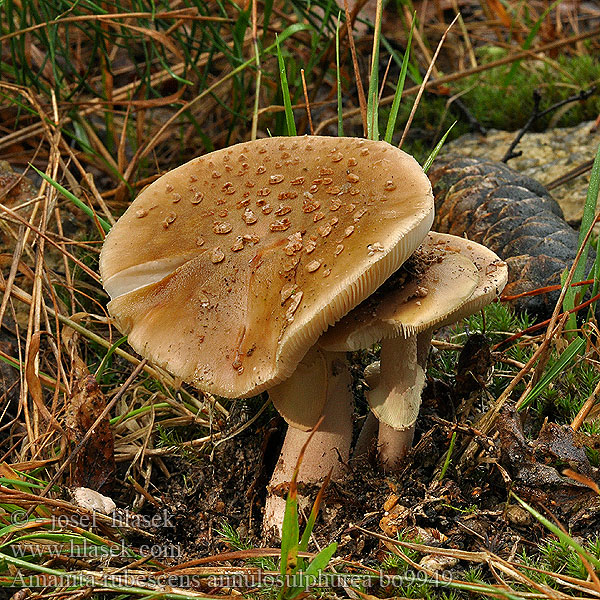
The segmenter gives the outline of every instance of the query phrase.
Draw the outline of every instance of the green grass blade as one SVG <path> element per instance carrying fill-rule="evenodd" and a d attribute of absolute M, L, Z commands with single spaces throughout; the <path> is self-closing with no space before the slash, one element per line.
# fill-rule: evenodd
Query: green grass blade
<path fill-rule="evenodd" d="M 309 541 L 312 533 L 323 497 L 331 478 L 331 470 L 324 480 L 314 502 L 299 544 L 299 551 L 307 551 Z M 297 565 L 297 570 L 304 568 L 304 559 L 300 558 L 299 557 Z"/>
<path fill-rule="evenodd" d="M 337 549 L 337 543 L 334 542 L 321 550 L 311 562 L 305 571 L 298 573 L 296 577 L 300 580 L 300 586 L 289 588 L 285 596 L 285 600 L 292 600 L 305 590 L 309 592 L 311 583 L 317 580 L 318 576 L 327 565 Z"/>
<path fill-rule="evenodd" d="M 598 198 L 600 191 L 600 145 L 599 145 L 591 174 L 587 193 L 586 204 L 593 201 L 593 198 Z M 600 285 L 600 248 L 597 246 L 596 258 L 594 264 L 593 275 L 594 283 L 592 288 L 591 297 L 597 296 Z M 596 301 L 589 307 L 589 317 L 591 318 L 595 313 Z"/>
<path fill-rule="evenodd" d="M 297 478 L 303 454 L 303 449 L 298 459 L 295 470 L 289 485 L 289 491 L 287 496 L 281 535 L 280 573 L 285 583 L 286 577 L 293 574 L 297 568 L 299 545 L 298 499 L 297 498 Z M 281 600 L 285 598 L 288 591 L 287 585 L 284 583 L 279 592 L 278 597 Z"/>
<path fill-rule="evenodd" d="M 296 565 L 299 542 L 298 507 L 297 496 L 290 492 L 287 497 L 282 530 L 281 553 L 281 562 L 280 569 L 282 576 L 295 569 Z"/>
<path fill-rule="evenodd" d="M 335 39 L 336 51 L 336 69 L 337 91 L 337 105 L 338 127 L 338 137 L 344 137 L 343 126 L 343 116 L 342 93 L 341 88 L 340 65 L 340 47 L 339 30 L 341 13 L 338 13 L 338 19 L 336 27 L 336 35 Z"/>
<path fill-rule="evenodd" d="M 368 139 L 375 140 L 379 140 L 378 121 L 378 90 L 379 84 L 378 79 L 379 57 L 381 26 L 381 19 L 376 20 L 373 45 L 373 51 L 369 84 L 367 104 L 367 135 Z"/>
<path fill-rule="evenodd" d="M 580 248 L 584 241 L 589 230 L 593 225 L 595 218 L 596 208 L 600 183 L 600 147 L 599 145 L 595 158 L 591 174 L 579 232 L 578 247 Z M 586 275 L 586 266 L 589 249 L 591 242 L 589 238 L 583 251 L 573 274 L 572 283 L 576 283 L 582 281 Z M 583 296 L 587 285 L 578 289 L 570 286 L 565 295 L 563 303 L 563 307 L 565 311 L 570 310 L 575 307 L 576 296 Z M 572 313 L 567 323 L 567 328 L 572 329 L 576 329 L 576 315 Z M 596 259 L 595 271 L 599 270 Z M 597 281 L 593 286 L 597 289 Z"/>
<path fill-rule="evenodd" d="M 560 528 L 542 515 L 512 492 L 511 494 L 521 505 L 524 508 L 542 524 L 560 539 L 560 541 L 566 544 L 572 548 L 581 556 L 588 560 L 596 569 L 600 568 L 600 560 L 587 551 Z"/>
<path fill-rule="evenodd" d="M 409 61 L 413 33 L 415 21 L 415 15 L 413 18 L 401 67 L 401 69 L 392 105 L 388 119 L 385 136 L 385 141 L 391 144 L 395 128 L 403 90 L 405 82 Z"/>
<path fill-rule="evenodd" d="M 455 444 L 457 433 L 455 430 L 452 435 L 448 450 L 446 454 L 445 461 L 439 476 L 440 481 L 444 479 L 445 475 L 450 464 L 451 458 Z"/>
<path fill-rule="evenodd" d="M 297 135 L 290 95 L 285 66 L 281 52 L 279 42 L 279 37 L 276 36 L 277 55 L 281 81 L 281 88 L 283 97 L 288 135 L 293 136 Z"/>
<path fill-rule="evenodd" d="M 403 58 L 395 49 L 386 38 L 384 35 L 381 35 L 381 42 L 388 54 L 392 56 L 395 63 L 401 68 L 403 60 Z M 423 82 L 423 77 L 413 62 L 409 61 L 407 71 L 407 75 L 414 84 L 419 85 Z"/>
<path fill-rule="evenodd" d="M 556 6 L 562 2 L 562 0 L 556 0 L 550 5 L 546 9 L 538 19 L 532 28 L 522 46 L 522 50 L 529 50 L 543 22 L 547 16 Z M 521 63 L 521 60 L 517 60 L 512 65 L 503 82 L 503 86 L 506 87 L 511 83 Z"/>
<path fill-rule="evenodd" d="M 547 387 L 575 358 L 585 346 L 586 342 L 583 338 L 578 337 L 570 343 L 566 350 L 562 353 L 560 357 L 544 375 L 524 399 L 519 409 L 522 410 L 531 404 Z"/>
<path fill-rule="evenodd" d="M 31 168 L 40 176 L 80 209 L 91 218 L 99 223 L 103 230 L 107 233 L 111 230 L 111 224 L 97 215 L 93 209 L 92 209 L 67 190 L 57 182 L 35 167 L 34 165 L 30 164 Z"/>
<path fill-rule="evenodd" d="M 29 491 L 28 487 L 29 488 L 35 488 L 42 489 L 46 486 L 40 483 L 24 481 L 19 479 L 15 479 L 7 477 L 0 477 L 0 484 L 4 486 L 14 487 L 16 489 L 20 489 L 20 491 Z"/>
<path fill-rule="evenodd" d="M 310 563 L 305 572 L 308 575 L 317 574 L 323 570 L 327 565 L 335 553 L 337 549 L 337 543 L 333 542 L 321 550 L 317 555 Z"/>
<path fill-rule="evenodd" d="M 455 121 L 449 128 L 440 140 L 428 157 L 425 162 L 423 166 L 423 170 L 426 174 L 439 152 L 443 146 L 449 134 L 454 126 L 456 125 L 457 121 Z"/>
<path fill-rule="evenodd" d="M 99 381 L 101 379 L 103 372 L 107 365 L 110 358 L 117 348 L 123 344 L 127 340 L 127 336 L 123 336 L 112 345 L 108 350 L 103 358 L 94 375 L 95 379 Z"/>

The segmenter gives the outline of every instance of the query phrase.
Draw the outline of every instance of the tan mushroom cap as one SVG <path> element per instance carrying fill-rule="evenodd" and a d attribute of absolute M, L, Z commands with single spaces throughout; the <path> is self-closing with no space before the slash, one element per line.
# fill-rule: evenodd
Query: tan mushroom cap
<path fill-rule="evenodd" d="M 430 261 L 419 278 L 411 278 L 394 288 L 394 278 L 325 333 L 318 342 L 321 347 L 330 351 L 350 351 L 366 348 L 381 340 L 399 336 L 406 338 L 426 330 L 444 326 L 476 312 L 492 301 L 503 289 L 507 281 L 508 273 L 506 264 L 487 248 L 474 242 L 452 235 L 430 232 L 422 246 L 423 253 Z"/>
<path fill-rule="evenodd" d="M 432 233 L 437 238 L 436 246 L 446 251 L 457 252 L 471 260 L 478 269 L 479 281 L 472 294 L 464 304 L 435 324 L 438 329 L 444 326 L 454 323 L 479 311 L 498 298 L 508 281 L 508 268 L 507 263 L 498 257 L 495 253 L 485 246 L 469 240 L 448 234 Z"/>
<path fill-rule="evenodd" d="M 107 236 L 99 262 L 104 285 L 112 299 L 108 307 L 120 330 L 129 335 L 129 344 L 141 354 L 199 388 L 229 398 L 255 394 L 287 378 L 322 332 L 375 290 L 409 257 L 428 232 L 433 218 L 433 199 L 428 179 L 412 157 L 386 143 L 355 138 L 304 137 L 272 138 L 240 144 L 193 160 L 168 173 L 144 189 Z"/>

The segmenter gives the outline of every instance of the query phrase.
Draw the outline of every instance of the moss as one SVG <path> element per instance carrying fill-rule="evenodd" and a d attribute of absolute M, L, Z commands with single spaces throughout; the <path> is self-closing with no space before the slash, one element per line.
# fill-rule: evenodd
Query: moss
<path fill-rule="evenodd" d="M 538 89 L 542 97 L 540 108 L 542 110 L 600 82 L 600 59 L 589 55 L 571 57 L 563 56 L 559 57 L 553 62 L 521 63 L 508 83 L 507 78 L 511 65 L 506 65 L 460 80 L 455 86 L 456 91 L 466 91 L 462 97 L 463 101 L 478 121 L 488 128 L 515 130 L 523 126 L 533 111 L 533 92 Z M 575 125 L 585 120 L 595 119 L 600 111 L 600 96 L 595 94 L 585 101 L 572 103 L 553 125 L 563 127 Z M 480 51 L 484 60 L 501 58 L 506 52 L 491 47 Z M 546 129 L 556 113 L 554 112 L 534 122 L 533 129 L 538 131 Z M 491 50 L 497 50 L 490 55 Z"/>
<path fill-rule="evenodd" d="M 463 91 L 460 98 L 465 107 L 480 124 L 488 129 L 517 130 L 523 126 L 531 115 L 534 107 L 533 96 L 535 89 L 541 93 L 540 111 L 558 102 L 600 83 L 600 59 L 591 55 L 567 57 L 562 55 L 552 62 L 522 62 L 507 85 L 506 81 L 511 65 L 505 65 L 459 80 L 450 86 L 449 96 L 440 96 L 433 93 L 425 93 L 421 100 L 403 149 L 412 154 L 421 162 L 425 160 L 434 146 L 455 120 L 459 120 L 446 141 L 455 139 L 471 130 L 471 126 L 455 105 L 446 106 L 448 98 Z M 583 102 L 574 102 L 537 120 L 531 130 L 541 131 L 549 127 L 566 127 L 576 125 L 583 121 L 595 119 L 600 113 L 600 93 L 596 93 Z M 413 98 L 405 98 L 401 104 L 394 141 L 397 145 L 411 110 Z M 492 46 L 478 48 L 480 63 L 490 62 L 503 57 L 507 53 L 504 49 Z M 390 107 L 382 107 L 380 111 L 380 128 L 385 128 Z"/>

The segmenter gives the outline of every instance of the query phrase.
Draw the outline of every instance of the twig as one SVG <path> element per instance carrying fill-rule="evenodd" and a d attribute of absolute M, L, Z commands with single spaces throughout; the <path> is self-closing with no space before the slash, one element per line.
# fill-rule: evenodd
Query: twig
<path fill-rule="evenodd" d="M 545 186 L 547 190 L 552 190 L 585 173 L 591 169 L 594 163 L 594 159 L 591 159 L 574 168 L 547 184 Z"/>
<path fill-rule="evenodd" d="M 539 109 L 539 105 L 541 101 L 541 92 L 537 89 L 533 91 L 533 98 L 534 106 L 532 114 L 513 140 L 501 161 L 505 163 L 510 159 L 518 157 L 522 155 L 522 151 L 514 152 L 514 149 L 531 126 L 540 115 Z"/>
<path fill-rule="evenodd" d="M 456 97 L 453 103 L 459 110 L 467 120 L 471 128 L 471 129 L 475 130 L 482 135 L 487 135 L 487 129 L 481 124 L 464 103 L 459 97 Z"/>
<path fill-rule="evenodd" d="M 531 127 L 535 121 L 549 113 L 567 104 L 578 101 L 582 101 L 590 97 L 595 91 L 595 85 L 587 90 L 583 90 L 576 94 L 554 104 L 544 110 L 540 111 L 539 108 L 542 96 L 539 90 L 534 90 L 533 95 L 534 108 L 532 113 L 528 120 L 523 127 L 518 133 L 510 145 L 502 159 L 505 164 L 510 159 L 518 157 L 522 155 L 522 151 L 514 152 L 515 148 L 525 134 Z"/>

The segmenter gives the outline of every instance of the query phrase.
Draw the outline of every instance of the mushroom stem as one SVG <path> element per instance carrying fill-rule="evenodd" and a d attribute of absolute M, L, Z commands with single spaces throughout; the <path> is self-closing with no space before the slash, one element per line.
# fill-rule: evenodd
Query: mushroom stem
<path fill-rule="evenodd" d="M 298 404 L 308 403 L 325 388 L 326 395 L 322 413 L 324 419 L 306 449 L 299 472 L 298 482 L 315 483 L 325 478 L 331 469 L 333 478 L 340 477 L 349 458 L 352 433 L 353 400 L 351 390 L 352 379 L 346 364 L 345 353 L 323 352 L 325 364 L 324 376 L 308 377 L 294 374 L 291 379 L 301 377 L 300 381 L 291 382 L 291 388 L 295 390 L 302 390 L 303 397 L 294 398 Z M 281 453 L 270 482 L 264 517 L 263 530 L 268 535 L 274 531 L 280 535 L 285 509 L 285 499 L 288 489 L 276 489 L 283 484 L 287 484 L 291 479 L 302 447 L 310 435 L 310 431 L 305 431 L 289 425 Z M 270 393 L 277 398 L 279 390 L 275 388 Z M 279 399 L 273 403 L 280 404 Z M 290 390 L 290 383 L 286 383 Z"/>
<path fill-rule="evenodd" d="M 432 332 L 428 330 L 422 333 L 404 338 L 398 337 L 381 341 L 380 374 L 378 385 L 368 393 L 371 408 L 380 421 L 378 440 L 380 461 L 384 469 L 392 471 L 397 470 L 402 459 L 411 447 L 414 434 L 414 428 L 421 402 L 421 395 L 425 381 L 425 368 Z"/>
<path fill-rule="evenodd" d="M 364 456 L 369 456 L 374 449 L 379 427 L 379 423 L 377 418 L 372 411 L 369 411 L 366 417 L 357 439 L 353 453 L 353 458 Z M 364 370 L 363 376 L 370 390 L 376 388 L 379 382 L 380 372 L 380 362 L 378 361 L 368 365 Z"/>
<path fill-rule="evenodd" d="M 379 426 L 378 420 L 370 410 L 366 417 L 357 439 L 353 452 L 353 458 L 366 457 L 370 456 L 376 440 Z"/>
<path fill-rule="evenodd" d="M 379 460 L 385 471 L 397 471 L 403 458 L 408 452 L 412 446 L 415 428 L 415 423 L 403 430 L 397 430 L 383 422 L 379 422 L 379 429 L 378 438 Z"/>

